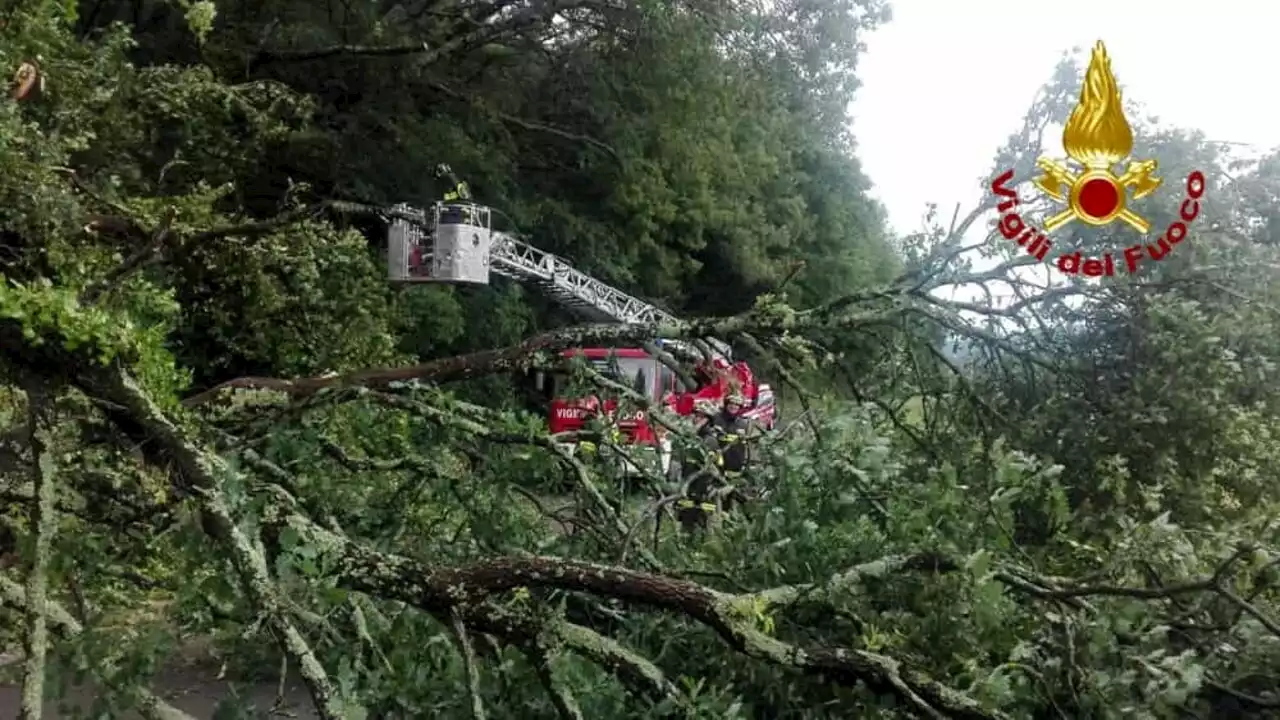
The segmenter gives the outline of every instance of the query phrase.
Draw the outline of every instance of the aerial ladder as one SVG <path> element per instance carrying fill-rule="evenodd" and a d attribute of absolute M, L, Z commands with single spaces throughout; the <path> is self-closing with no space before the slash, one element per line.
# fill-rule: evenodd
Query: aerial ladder
<path fill-rule="evenodd" d="M 586 319 L 599 322 L 668 327 L 678 322 L 677 316 L 580 271 L 563 258 L 541 250 L 517 237 L 514 233 L 495 229 L 493 221 L 498 211 L 471 201 L 463 183 L 456 183 L 462 193 L 452 193 L 426 211 L 403 203 L 392 207 L 388 215 L 387 258 L 389 279 L 394 283 L 436 283 L 488 285 L 493 273 L 535 288 Z M 772 389 L 766 384 L 757 383 L 746 364 L 732 362 L 729 345 L 709 338 L 712 354 L 704 360 L 722 379 L 733 373 L 740 381 L 738 387 L 750 397 L 748 415 L 766 429 L 772 429 L 777 417 Z M 719 390 L 708 387 L 683 394 L 673 409 L 683 415 L 695 411 L 695 398 L 714 398 L 726 390 L 722 384 Z M 659 341 L 660 346 L 683 347 L 686 355 L 702 355 L 685 344 Z M 551 425 L 556 426 L 558 416 L 553 408 Z M 583 350 L 587 355 L 603 349 Z"/>
<path fill-rule="evenodd" d="M 492 229 L 493 209 L 469 202 L 437 202 L 429 212 L 402 204 L 395 206 L 388 232 L 388 271 L 391 281 L 402 283 L 433 282 L 488 285 L 491 272 L 535 287 L 565 307 L 593 321 L 643 325 L 669 325 L 678 321 L 675 316 L 576 269 L 564 259 L 523 242 L 511 233 Z"/>

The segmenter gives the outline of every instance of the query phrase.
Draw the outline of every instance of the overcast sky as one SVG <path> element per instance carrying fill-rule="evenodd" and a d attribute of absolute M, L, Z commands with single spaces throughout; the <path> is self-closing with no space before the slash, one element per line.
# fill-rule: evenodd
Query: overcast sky
<path fill-rule="evenodd" d="M 1280 4 L 1258 0 L 1216 0 L 1210 4 L 1183 0 L 1039 0 L 1031 3 L 988 0 L 892 0 L 894 20 L 869 37 L 858 75 L 864 83 L 851 110 L 859 157 L 875 186 L 874 194 L 888 209 L 891 226 L 900 234 L 919 230 L 926 202 L 937 202 L 947 219 L 958 201 L 967 209 L 980 199 L 982 182 L 997 148 L 1018 126 L 1037 90 L 1049 77 L 1062 52 L 1074 46 L 1089 48 L 1100 38 L 1108 49 L 1113 71 L 1127 94 L 1170 125 L 1202 129 L 1211 140 L 1249 143 L 1264 148 L 1280 146 L 1280 109 L 1274 86 L 1280 62 L 1275 30 L 1280 27 Z"/>

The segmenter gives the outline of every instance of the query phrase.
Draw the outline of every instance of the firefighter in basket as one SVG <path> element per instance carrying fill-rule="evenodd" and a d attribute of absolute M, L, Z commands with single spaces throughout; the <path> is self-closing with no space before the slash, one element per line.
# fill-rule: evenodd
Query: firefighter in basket
<path fill-rule="evenodd" d="M 469 203 L 472 199 L 468 184 L 464 181 L 460 180 L 448 164 L 438 164 L 435 170 L 436 177 L 447 179 L 450 183 L 449 189 L 441 196 L 444 203 Z M 410 251 L 410 268 L 413 275 L 425 275 L 429 274 L 429 268 L 425 268 L 424 247 L 420 244 L 415 244 Z"/>
<path fill-rule="evenodd" d="M 445 193 L 442 200 L 446 203 L 462 201 L 466 202 L 471 200 L 471 196 L 468 185 L 465 181 L 461 181 L 452 170 L 448 164 L 439 164 L 436 169 L 436 176 L 440 178 L 447 178 L 451 184 L 450 190 Z"/>

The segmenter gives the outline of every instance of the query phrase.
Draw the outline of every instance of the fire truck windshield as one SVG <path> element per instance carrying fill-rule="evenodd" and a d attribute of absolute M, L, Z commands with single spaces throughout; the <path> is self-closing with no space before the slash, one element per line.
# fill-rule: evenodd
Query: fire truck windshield
<path fill-rule="evenodd" d="M 626 385 L 632 389 L 648 397 L 653 395 L 654 360 L 649 358 L 616 358 L 606 358 L 592 359 L 591 364 L 599 372 L 606 377 Z"/>
<path fill-rule="evenodd" d="M 620 357 L 600 357 L 587 360 L 593 369 L 605 377 L 622 384 L 652 399 L 657 399 L 657 361 L 652 358 Z M 570 379 L 560 375 L 557 379 L 557 394 L 570 397 L 579 397 L 589 395 L 612 395 L 608 390 L 600 391 L 587 379 L 565 382 Z"/>

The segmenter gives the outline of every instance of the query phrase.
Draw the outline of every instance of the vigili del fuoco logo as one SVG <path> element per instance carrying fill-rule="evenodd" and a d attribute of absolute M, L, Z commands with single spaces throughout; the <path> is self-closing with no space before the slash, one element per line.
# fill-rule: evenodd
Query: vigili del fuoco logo
<path fill-rule="evenodd" d="M 1133 132 L 1123 113 L 1122 100 L 1103 42 L 1098 41 L 1092 52 L 1079 101 L 1063 129 L 1063 149 L 1074 163 L 1041 156 L 1036 163 L 1042 174 L 1033 183 L 1051 199 L 1067 207 L 1045 219 L 1043 230 L 1033 227 L 1015 211 L 1019 204 L 1016 192 L 1007 186 L 1015 174 L 1011 168 L 992 181 L 991 190 L 1002 200 L 996 208 L 1001 215 L 997 228 L 1003 237 L 1019 244 L 1027 253 L 1043 261 L 1054 247 L 1050 235 L 1073 220 L 1100 227 L 1119 220 L 1144 236 L 1152 229 L 1150 223 L 1128 205 L 1149 195 L 1161 185 L 1156 159 L 1138 160 L 1129 158 L 1133 144 Z M 1124 249 L 1122 263 L 1129 273 L 1135 273 L 1144 257 L 1156 262 L 1166 257 L 1186 236 L 1188 225 L 1198 217 L 1206 177 L 1198 170 L 1187 175 L 1184 198 L 1178 217 L 1155 242 L 1136 244 Z M 1117 260 L 1110 251 L 1099 257 L 1083 257 L 1080 251 L 1058 254 L 1055 265 L 1064 273 L 1095 277 L 1115 275 Z M 1115 175 L 1112 168 L 1129 159 L 1122 175 Z"/>

